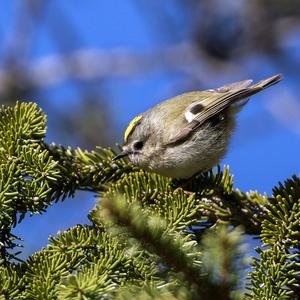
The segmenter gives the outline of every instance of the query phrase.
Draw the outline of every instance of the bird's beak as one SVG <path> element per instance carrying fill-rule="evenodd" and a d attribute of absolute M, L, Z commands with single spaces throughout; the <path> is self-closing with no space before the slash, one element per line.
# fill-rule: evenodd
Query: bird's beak
<path fill-rule="evenodd" d="M 112 160 L 113 161 L 115 161 L 127 156 L 131 153 L 130 152 L 129 150 L 123 150 L 123 151 L 116 155 Z"/>

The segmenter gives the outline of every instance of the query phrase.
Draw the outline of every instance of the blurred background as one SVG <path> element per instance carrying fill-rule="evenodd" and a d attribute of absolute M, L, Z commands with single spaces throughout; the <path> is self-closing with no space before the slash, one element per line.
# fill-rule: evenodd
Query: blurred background
<path fill-rule="evenodd" d="M 229 164 L 235 177 L 235 185 L 243 191 L 252 190 L 271 193 L 273 186 L 294 174 L 299 174 L 300 120 L 300 0 L 229 0 L 225 2 L 220 0 L 153 1 L 145 0 L 83 1 L 1 0 L 0 5 L 0 104 L 13 105 L 17 101 L 36 101 L 48 116 L 48 126 L 47 141 L 90 149 L 98 145 L 107 147 L 122 142 L 122 132 L 133 117 L 164 99 L 186 91 L 214 88 L 229 82 L 252 78 L 256 81 L 280 72 L 285 76 L 283 82 L 253 97 L 251 101 L 239 115 L 238 125 L 229 150 L 221 165 Z M 64 230 L 78 223 L 88 223 L 87 214 L 97 201 L 94 194 L 79 192 L 76 197 L 50 207 L 45 215 L 29 217 L 21 224 L 15 228 L 14 233 L 24 238 L 23 258 L 46 245 L 49 235 L 56 235 L 58 230 Z"/>

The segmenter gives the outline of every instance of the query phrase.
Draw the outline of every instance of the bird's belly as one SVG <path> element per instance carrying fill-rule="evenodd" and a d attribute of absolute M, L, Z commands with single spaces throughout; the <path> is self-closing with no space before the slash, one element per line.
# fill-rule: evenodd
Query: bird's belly
<path fill-rule="evenodd" d="M 195 163 L 193 165 L 189 165 L 180 167 L 173 167 L 153 169 L 152 171 L 161 175 L 179 179 L 189 178 L 193 176 L 195 174 L 205 170 L 209 169 L 207 166 L 207 169 L 204 165 L 200 165 Z"/>
<path fill-rule="evenodd" d="M 168 177 L 179 178 L 187 178 L 191 177 L 197 173 L 210 169 L 220 161 L 225 156 L 228 140 L 228 135 L 224 134 L 217 136 L 211 135 L 209 139 L 204 140 L 200 139 L 196 136 L 195 139 L 177 146 L 168 148 L 164 153 L 159 155 L 157 159 L 153 158 L 153 163 L 150 163 L 149 168 L 152 171 Z"/>
<path fill-rule="evenodd" d="M 178 157 L 169 158 L 163 162 L 165 164 L 159 164 L 155 167 L 151 168 L 151 171 L 155 172 L 162 175 L 175 178 L 188 178 L 199 172 L 207 170 L 214 166 L 218 161 L 218 159 L 206 159 L 200 156 L 192 160 Z"/>

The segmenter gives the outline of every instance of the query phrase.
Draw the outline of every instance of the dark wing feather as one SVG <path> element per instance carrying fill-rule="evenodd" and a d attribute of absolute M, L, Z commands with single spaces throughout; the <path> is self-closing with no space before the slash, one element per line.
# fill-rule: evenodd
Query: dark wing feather
<path fill-rule="evenodd" d="M 198 101 L 202 105 L 203 109 L 197 113 L 193 120 L 189 123 L 174 136 L 167 145 L 182 143 L 206 121 L 212 117 L 218 114 L 231 105 L 239 100 L 247 98 L 252 95 L 255 94 L 268 87 L 279 82 L 283 77 L 280 75 L 276 75 L 269 78 L 262 80 L 256 84 L 250 86 L 252 80 L 247 80 L 226 85 L 212 91 L 211 95 L 204 99 Z M 193 104 L 197 103 L 197 100 Z"/>

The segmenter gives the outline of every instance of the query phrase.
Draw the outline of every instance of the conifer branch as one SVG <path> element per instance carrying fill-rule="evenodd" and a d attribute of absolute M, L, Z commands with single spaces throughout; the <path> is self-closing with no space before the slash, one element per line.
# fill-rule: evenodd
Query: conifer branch
<path fill-rule="evenodd" d="M 183 273 L 185 278 L 194 292 L 194 297 L 205 300 L 216 299 L 230 299 L 230 289 L 231 285 L 219 284 L 215 285 L 214 280 L 208 280 L 207 273 L 202 270 L 200 261 L 201 253 L 197 251 L 197 243 L 191 240 L 189 235 L 184 237 L 169 228 L 163 219 L 156 216 L 149 217 L 149 215 L 143 212 L 136 202 L 128 206 L 128 203 L 120 197 L 103 199 L 102 205 L 104 218 L 111 218 L 120 225 L 125 226 L 136 239 L 142 242 L 143 246 L 151 252 L 152 251 L 161 257 L 163 261 L 173 268 L 177 272 Z M 227 252 L 230 249 L 222 249 Z"/>
<path fill-rule="evenodd" d="M 254 271 L 249 274 L 251 285 L 249 288 L 251 291 L 250 297 L 256 297 L 260 299 L 296 299 L 300 291 L 300 179 L 294 175 L 291 179 L 273 189 L 273 197 L 269 199 L 268 208 L 268 213 L 262 223 L 261 239 L 263 243 L 262 247 L 258 247 L 259 259 L 255 258 L 253 264 Z"/>
<path fill-rule="evenodd" d="M 253 260 L 253 270 L 249 275 L 247 298 L 254 299 L 296 299 L 300 289 L 300 222 L 300 180 L 296 176 L 274 188 L 272 197 L 254 192 L 244 193 L 233 187 L 233 178 L 227 167 L 202 173 L 187 181 L 179 181 L 142 171 L 123 160 L 112 162 L 115 151 L 98 147 L 95 151 L 86 151 L 45 143 L 46 116 L 34 103 L 17 103 L 15 107 L 1 107 L 0 112 L 0 299 L 114 299 L 144 299 L 141 297 L 168 299 L 243 299 L 244 293 L 239 290 L 238 280 L 242 256 L 240 231 L 220 228 L 219 224 L 242 225 L 247 233 L 261 234 L 263 244 L 257 249 L 260 257 Z M 89 215 L 93 226 L 76 226 L 50 239 L 50 245 L 31 256 L 26 262 L 15 263 L 18 258 L 19 239 L 10 232 L 29 214 L 45 213 L 49 205 L 74 195 L 78 189 L 98 193 L 102 199 Z"/>

